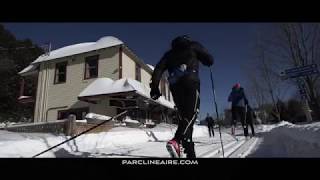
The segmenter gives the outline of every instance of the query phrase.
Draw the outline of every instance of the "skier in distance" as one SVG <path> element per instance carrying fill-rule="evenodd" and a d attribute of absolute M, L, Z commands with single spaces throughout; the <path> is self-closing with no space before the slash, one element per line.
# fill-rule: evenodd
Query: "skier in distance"
<path fill-rule="evenodd" d="M 233 87 L 231 92 L 228 98 L 228 101 L 231 102 L 232 120 L 232 124 L 231 131 L 232 135 L 235 135 L 235 128 L 238 117 L 239 118 L 241 122 L 242 126 L 244 130 L 244 136 L 248 137 L 248 129 L 247 125 L 246 118 L 247 109 L 248 101 L 244 92 L 244 90 L 240 85 L 240 83 L 236 83 Z"/>

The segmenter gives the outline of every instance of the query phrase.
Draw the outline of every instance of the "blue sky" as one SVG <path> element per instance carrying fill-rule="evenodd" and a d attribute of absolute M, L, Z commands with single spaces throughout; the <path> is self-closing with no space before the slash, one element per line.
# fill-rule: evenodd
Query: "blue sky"
<path fill-rule="evenodd" d="M 149 64 L 155 65 L 162 56 L 164 52 L 168 50 L 172 39 L 178 35 L 187 34 L 204 45 L 214 57 L 215 61 L 213 69 L 219 111 L 223 111 L 223 109 L 229 107 L 227 97 L 233 84 L 240 82 L 246 89 L 246 75 L 242 67 L 249 63 L 252 56 L 254 42 L 256 38 L 256 33 L 259 28 L 266 28 L 269 24 L 253 23 L 123 23 L 3 23 L 7 29 L 13 33 L 19 39 L 29 38 L 38 44 L 43 44 L 50 41 L 54 50 L 63 46 L 84 42 L 93 42 L 104 36 L 114 36 L 125 42 L 142 60 Z M 213 98 L 211 89 L 210 74 L 209 69 L 202 65 L 200 69 L 201 89 L 201 103 L 200 110 L 202 118 L 207 112 L 214 113 Z"/>

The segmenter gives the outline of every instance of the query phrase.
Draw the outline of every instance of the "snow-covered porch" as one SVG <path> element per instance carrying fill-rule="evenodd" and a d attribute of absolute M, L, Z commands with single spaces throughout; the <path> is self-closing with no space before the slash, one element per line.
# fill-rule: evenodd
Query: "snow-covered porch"
<path fill-rule="evenodd" d="M 125 110 L 129 110 L 127 114 L 130 118 L 140 121 L 142 123 L 152 122 L 157 123 L 164 122 L 171 123 L 175 112 L 173 103 L 167 100 L 162 96 L 158 100 L 154 100 L 150 98 L 150 88 L 144 84 L 138 81 L 127 78 L 120 79 L 115 81 L 111 79 L 107 78 L 98 78 L 84 89 L 79 95 L 78 98 L 80 101 L 84 101 L 89 103 L 98 104 L 104 101 L 100 100 L 107 98 L 109 102 L 108 108 L 117 108 L 117 114 Z"/>

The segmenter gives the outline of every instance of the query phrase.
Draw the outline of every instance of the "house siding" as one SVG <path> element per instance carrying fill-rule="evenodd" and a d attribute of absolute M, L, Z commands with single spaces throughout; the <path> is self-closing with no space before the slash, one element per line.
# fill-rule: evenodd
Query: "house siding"
<path fill-rule="evenodd" d="M 119 48 L 113 47 L 114 48 L 109 48 L 81 54 L 69 57 L 65 57 L 55 61 L 47 62 L 42 63 L 40 67 L 39 77 L 38 84 L 37 101 L 35 111 L 35 121 L 52 121 L 57 119 L 57 113 L 59 110 L 79 108 L 85 107 L 89 107 L 91 112 L 98 111 L 103 114 L 109 113 L 96 107 L 96 105 L 80 101 L 77 98 L 81 91 L 86 88 L 89 84 L 95 80 L 96 78 L 84 80 L 85 57 L 99 54 L 99 61 L 98 78 L 105 77 L 110 78 L 114 80 L 118 79 L 119 75 L 119 54 L 118 52 Z M 68 61 L 67 70 L 66 83 L 54 84 L 55 64 L 64 61 Z M 115 109 L 110 111 L 115 112 Z M 65 106 L 65 108 L 61 108 Z"/>
<path fill-rule="evenodd" d="M 128 78 L 135 79 L 135 61 L 131 58 L 125 53 L 123 53 L 122 58 L 122 77 L 124 78 Z"/>
<path fill-rule="evenodd" d="M 85 57 L 95 55 L 99 55 L 98 68 L 98 78 L 106 77 L 115 80 L 119 79 L 120 73 L 122 73 L 122 78 L 128 78 L 135 79 L 135 72 L 136 63 L 139 63 L 141 67 L 141 82 L 147 86 L 149 85 L 152 74 L 141 61 L 137 60 L 131 53 L 124 49 L 122 52 L 122 69 L 119 69 L 120 65 L 119 63 L 120 55 L 120 46 L 116 46 L 99 50 L 62 58 L 51 61 L 41 63 L 38 76 L 38 82 L 36 102 L 34 114 L 34 122 L 40 122 L 53 121 L 57 120 L 58 111 L 72 109 L 88 107 L 90 112 L 111 116 L 116 115 L 117 111 L 115 107 L 109 107 L 109 98 L 103 98 L 95 104 L 84 102 L 77 99 L 78 95 L 92 82 L 97 79 L 96 78 L 84 80 L 85 64 Z M 66 82 L 59 84 L 54 84 L 55 69 L 56 63 L 68 61 L 67 69 Z M 166 91 L 169 89 L 168 84 L 166 84 Z M 169 100 L 173 103 L 173 97 Z"/>
<path fill-rule="evenodd" d="M 146 71 L 145 69 L 141 68 L 141 82 L 149 87 L 149 85 L 151 78 L 151 74 Z"/>

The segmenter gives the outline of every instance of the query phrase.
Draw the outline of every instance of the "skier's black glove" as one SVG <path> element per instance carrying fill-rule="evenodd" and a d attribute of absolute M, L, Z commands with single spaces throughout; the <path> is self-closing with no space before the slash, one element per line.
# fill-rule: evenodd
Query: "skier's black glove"
<path fill-rule="evenodd" d="M 150 94 L 150 95 L 152 99 L 157 100 L 161 95 L 160 90 L 159 92 L 159 88 L 152 88 Z"/>
<path fill-rule="evenodd" d="M 161 95 L 160 91 L 158 87 L 153 85 L 154 84 L 150 83 L 151 92 L 150 93 L 150 97 L 155 100 L 159 98 Z"/>

